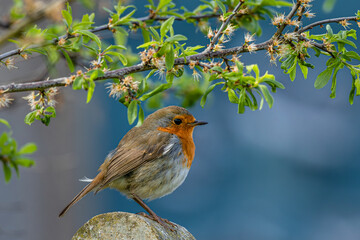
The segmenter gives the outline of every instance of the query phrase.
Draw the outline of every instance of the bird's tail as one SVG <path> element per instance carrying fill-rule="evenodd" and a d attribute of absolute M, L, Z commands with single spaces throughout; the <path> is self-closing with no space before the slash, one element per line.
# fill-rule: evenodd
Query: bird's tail
<path fill-rule="evenodd" d="M 100 172 L 94 179 L 77 194 L 67 206 L 63 209 L 59 215 L 59 217 L 62 217 L 70 208 L 71 207 L 80 200 L 87 194 L 90 192 L 100 184 L 104 176 L 103 172 Z"/>

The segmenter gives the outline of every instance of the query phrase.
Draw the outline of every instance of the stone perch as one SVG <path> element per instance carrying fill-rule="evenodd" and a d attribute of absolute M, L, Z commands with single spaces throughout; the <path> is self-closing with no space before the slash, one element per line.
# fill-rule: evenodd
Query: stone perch
<path fill-rule="evenodd" d="M 156 222 L 145 217 L 135 214 L 124 212 L 113 212 L 97 215 L 91 219 L 80 228 L 73 237 L 72 240 L 123 240 L 169 240 L 167 239 L 176 240 L 195 240 L 191 233 L 181 226 L 176 224 L 176 231 L 173 232 L 166 229 Z"/>

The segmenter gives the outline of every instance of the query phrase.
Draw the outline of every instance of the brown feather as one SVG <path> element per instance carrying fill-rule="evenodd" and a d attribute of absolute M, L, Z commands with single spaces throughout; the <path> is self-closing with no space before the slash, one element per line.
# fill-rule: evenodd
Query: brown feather
<path fill-rule="evenodd" d="M 59 217 L 62 217 L 70 208 L 71 207 L 80 200 L 87 194 L 97 187 L 100 182 L 102 181 L 104 173 L 102 172 L 100 172 L 93 180 L 92 182 L 91 182 L 80 191 L 67 206 L 63 209 L 59 215 Z"/>
<path fill-rule="evenodd" d="M 100 168 L 101 171 L 106 173 L 102 182 L 100 186 L 97 191 L 102 190 L 100 189 L 105 188 L 108 183 L 115 179 L 123 176 L 137 168 L 146 162 L 157 158 L 162 155 L 165 146 L 169 139 L 171 134 L 158 131 L 159 130 L 150 131 L 146 134 L 141 135 L 137 135 L 131 131 L 136 130 L 134 128 L 130 131 L 129 131 L 120 143 L 112 157 L 106 161 Z M 135 138 L 129 138 L 129 136 L 138 136 Z"/>

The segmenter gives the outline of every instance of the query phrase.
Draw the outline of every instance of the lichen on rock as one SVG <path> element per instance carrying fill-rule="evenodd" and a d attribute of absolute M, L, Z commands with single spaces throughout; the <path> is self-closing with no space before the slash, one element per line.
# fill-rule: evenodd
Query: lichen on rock
<path fill-rule="evenodd" d="M 166 240 L 170 239 L 179 240 L 195 240 L 191 233 L 189 232 L 182 226 L 175 224 L 176 231 L 171 231 L 165 228 L 158 223 L 145 217 L 135 214 L 123 212 L 112 212 L 110 213 L 100 214 L 91 219 L 80 228 L 72 238 L 74 240 L 100 240 L 98 239 L 107 240 L 144 240 L 142 239 L 151 240 Z"/>

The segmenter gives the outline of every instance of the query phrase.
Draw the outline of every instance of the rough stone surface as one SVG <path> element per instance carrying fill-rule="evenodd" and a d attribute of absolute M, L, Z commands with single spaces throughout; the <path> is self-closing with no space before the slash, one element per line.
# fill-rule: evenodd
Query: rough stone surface
<path fill-rule="evenodd" d="M 142 216 L 135 214 L 123 212 L 112 212 L 95 216 L 82 226 L 73 237 L 73 240 L 96 240 L 100 239 L 105 240 L 144 240 L 142 239 L 151 240 L 163 240 L 172 239 L 176 240 L 180 239 L 185 240 L 185 239 L 196 240 L 183 226 L 176 225 L 176 231 L 171 231 L 166 229 L 156 222 Z"/>

